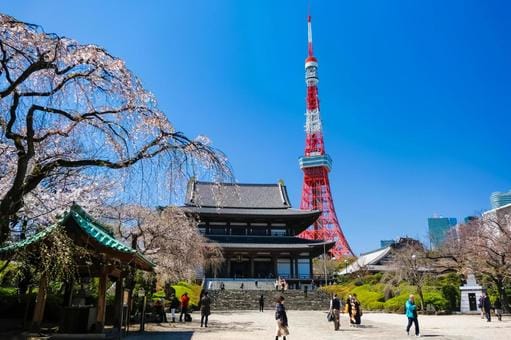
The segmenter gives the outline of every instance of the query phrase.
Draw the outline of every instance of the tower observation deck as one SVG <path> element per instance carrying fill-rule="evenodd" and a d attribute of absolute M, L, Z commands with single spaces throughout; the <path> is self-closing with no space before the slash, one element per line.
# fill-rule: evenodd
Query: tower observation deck
<path fill-rule="evenodd" d="M 306 121 L 305 128 L 306 136 L 304 156 L 299 158 L 299 164 L 304 174 L 300 208 L 307 210 L 319 210 L 323 212 L 313 225 L 299 235 L 307 239 L 336 241 L 335 245 L 330 251 L 331 255 L 338 258 L 342 256 L 352 256 L 353 253 L 345 237 L 336 214 L 333 202 L 328 175 L 332 167 L 332 160 L 325 150 L 320 113 L 318 90 L 318 61 L 313 53 L 311 18 L 309 15 L 308 20 L 308 55 L 305 61 L 305 79 L 307 92 L 306 97 Z"/>

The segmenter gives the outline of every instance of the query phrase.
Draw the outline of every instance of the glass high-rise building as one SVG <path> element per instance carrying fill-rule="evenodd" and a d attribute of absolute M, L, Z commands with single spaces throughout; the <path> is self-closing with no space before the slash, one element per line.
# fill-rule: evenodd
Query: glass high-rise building
<path fill-rule="evenodd" d="M 431 247 L 433 249 L 438 248 L 443 242 L 448 231 L 452 228 L 457 224 L 457 219 L 450 217 L 432 217 L 428 219 L 428 228 Z"/>
<path fill-rule="evenodd" d="M 496 209 L 506 205 L 511 204 L 511 189 L 510 191 L 502 193 L 503 192 L 495 192 L 491 194 L 490 198 L 492 209 Z"/>

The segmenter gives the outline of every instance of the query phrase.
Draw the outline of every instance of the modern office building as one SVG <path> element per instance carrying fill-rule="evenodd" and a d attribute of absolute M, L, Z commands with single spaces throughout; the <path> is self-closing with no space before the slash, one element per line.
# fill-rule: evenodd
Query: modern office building
<path fill-rule="evenodd" d="M 466 224 L 474 221 L 476 221 L 480 218 L 477 216 L 466 216 L 464 219 L 464 223 Z"/>
<path fill-rule="evenodd" d="M 493 192 L 490 197 L 490 198 L 492 209 L 496 209 L 506 205 L 511 204 L 511 190 L 507 192 Z"/>
<path fill-rule="evenodd" d="M 380 243 L 380 247 L 383 248 L 388 247 L 396 243 L 396 241 L 394 240 L 381 240 Z"/>
<path fill-rule="evenodd" d="M 452 228 L 457 224 L 457 219 L 450 217 L 432 217 L 428 219 L 428 228 L 430 243 L 432 249 L 438 248 L 443 242 L 448 231 Z"/>

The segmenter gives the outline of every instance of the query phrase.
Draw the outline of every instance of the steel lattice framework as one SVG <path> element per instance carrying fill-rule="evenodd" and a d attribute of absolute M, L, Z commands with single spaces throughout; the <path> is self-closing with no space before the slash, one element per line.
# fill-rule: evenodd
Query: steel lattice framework
<path fill-rule="evenodd" d="M 304 174 L 304 178 L 300 208 L 310 210 L 321 210 L 322 214 L 312 226 L 300 234 L 300 237 L 317 240 L 335 240 L 336 244 L 330 251 L 331 255 L 338 258 L 344 255 L 353 256 L 353 253 L 344 235 L 336 215 L 330 188 L 328 173 L 331 169 L 332 160 L 325 151 L 320 114 L 318 91 L 317 85 L 319 81 L 317 73 L 318 65 L 317 59 L 313 56 L 312 39 L 311 19 L 309 15 L 308 20 L 308 56 L 305 61 L 305 78 L 307 87 L 306 108 L 306 122 L 305 129 L 306 133 L 305 154 L 299 160 L 301 168 Z"/>

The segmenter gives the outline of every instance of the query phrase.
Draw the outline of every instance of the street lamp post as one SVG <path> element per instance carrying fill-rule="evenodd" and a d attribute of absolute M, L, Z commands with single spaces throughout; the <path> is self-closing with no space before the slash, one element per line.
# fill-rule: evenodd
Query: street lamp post
<path fill-rule="evenodd" d="M 326 258 L 326 246 L 324 242 L 323 245 L 323 259 L 324 269 L 325 283 L 325 287 L 327 284 L 328 277 L 327 275 Z"/>

